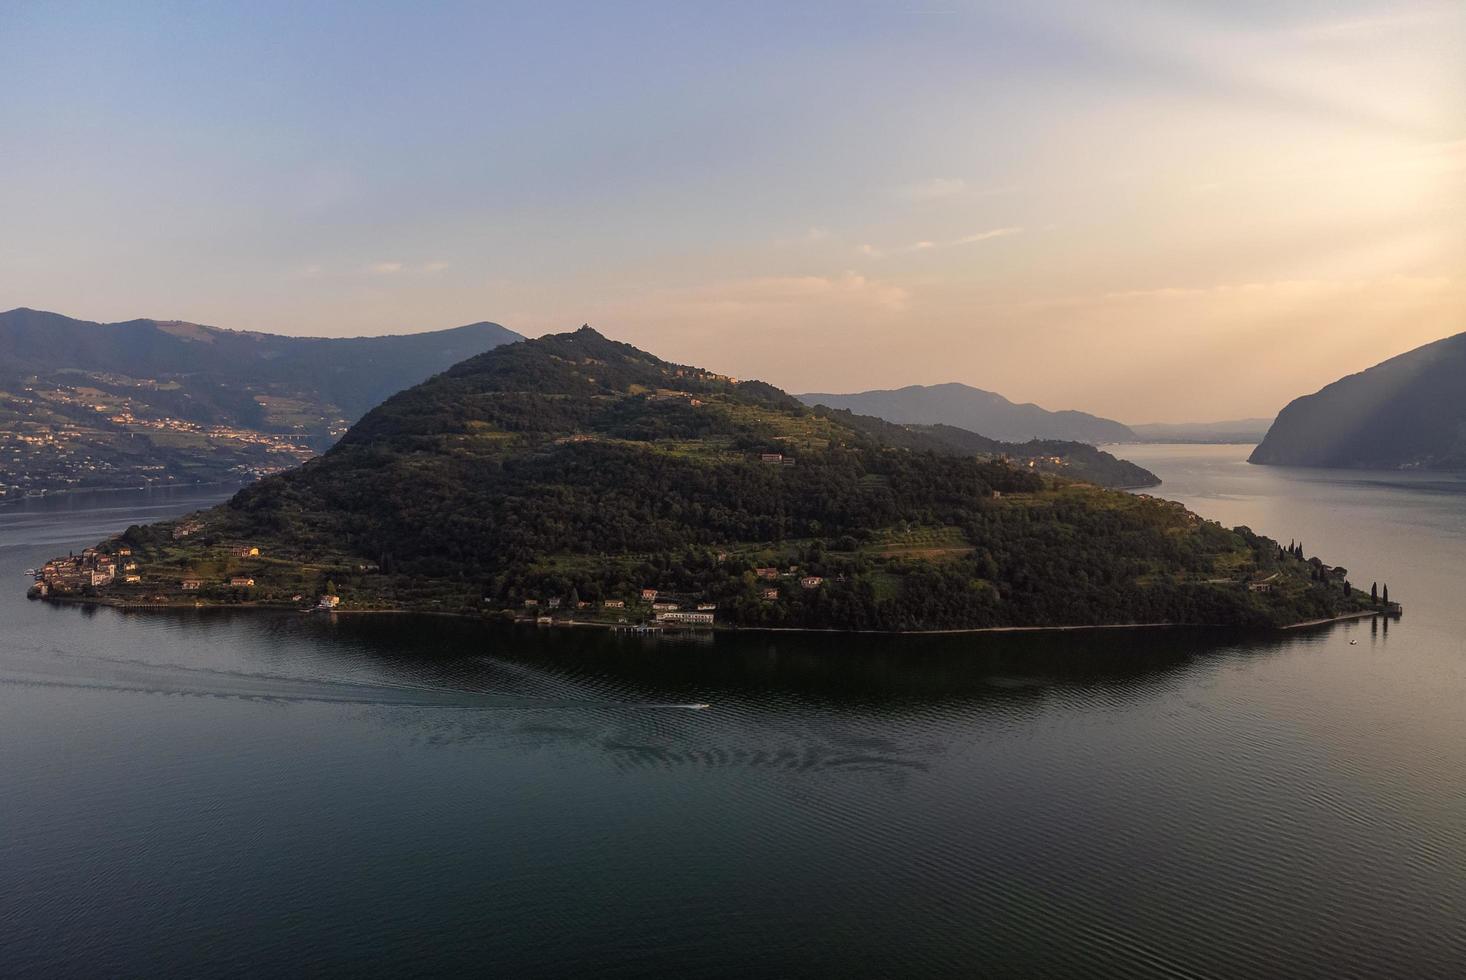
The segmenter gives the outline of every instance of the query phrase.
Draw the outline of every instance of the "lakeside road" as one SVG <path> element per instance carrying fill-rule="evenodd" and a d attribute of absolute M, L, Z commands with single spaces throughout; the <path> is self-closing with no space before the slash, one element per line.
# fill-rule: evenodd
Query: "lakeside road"
<path fill-rule="evenodd" d="M 315 607 L 260 603 L 138 603 L 99 597 L 46 596 L 37 600 L 54 604 L 112 608 L 131 611 L 186 610 L 217 609 L 221 610 L 291 612 L 340 616 L 368 616 L 375 615 L 444 617 L 504 625 L 566 627 L 618 630 L 651 628 L 676 632 L 766 633 L 883 636 L 953 636 L 986 634 L 1051 633 L 1126 630 L 1234 629 L 1264 633 L 1298 630 L 1341 622 L 1392 615 L 1384 610 L 1366 610 L 1269 627 L 1251 627 L 1239 624 L 1158 622 L 1049 625 L 1020 625 L 924 630 L 895 631 L 824 628 L 742 626 L 723 624 L 702 626 L 618 623 L 578 620 L 565 620 L 538 624 L 532 618 L 496 623 L 488 616 L 479 614 L 403 608 L 322 610 Z"/>

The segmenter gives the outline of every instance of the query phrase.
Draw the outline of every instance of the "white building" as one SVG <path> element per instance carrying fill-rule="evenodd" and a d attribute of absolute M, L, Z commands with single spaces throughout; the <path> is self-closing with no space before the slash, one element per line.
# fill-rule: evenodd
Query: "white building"
<path fill-rule="evenodd" d="M 714 614 L 709 612 L 668 611 L 656 613 L 656 622 L 671 624 L 702 625 L 714 625 Z"/>

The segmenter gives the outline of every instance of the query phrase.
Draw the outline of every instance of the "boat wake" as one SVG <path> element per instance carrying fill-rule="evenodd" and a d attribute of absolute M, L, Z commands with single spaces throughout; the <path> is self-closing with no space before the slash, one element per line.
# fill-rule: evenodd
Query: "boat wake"
<path fill-rule="evenodd" d="M 547 710 L 628 709 L 701 710 L 711 707 L 705 703 L 655 703 L 588 698 L 538 697 L 421 686 L 298 677 L 230 671 L 65 654 L 11 654 L 0 661 L 0 684 L 175 696 L 218 698 L 272 702 L 316 702 L 370 706 L 475 710 Z"/>

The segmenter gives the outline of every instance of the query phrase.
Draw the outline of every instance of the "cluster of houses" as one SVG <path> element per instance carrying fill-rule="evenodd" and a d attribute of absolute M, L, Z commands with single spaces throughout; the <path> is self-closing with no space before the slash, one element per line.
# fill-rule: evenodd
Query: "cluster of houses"
<path fill-rule="evenodd" d="M 74 594 L 89 588 L 99 588 L 116 584 L 137 585 L 142 583 L 141 573 L 130 546 L 116 543 L 106 549 L 88 548 L 79 553 L 52 559 L 36 570 L 32 596 L 43 597 Z M 205 579 L 197 577 L 184 577 L 177 584 L 182 592 L 198 592 L 206 585 Z M 254 588 L 256 579 L 247 575 L 235 575 L 223 580 L 230 588 Z M 250 545 L 239 545 L 230 550 L 234 557 L 260 557 L 260 548 Z"/>
<path fill-rule="evenodd" d="M 235 558 L 247 559 L 261 557 L 261 552 L 258 546 L 247 544 L 230 545 L 230 555 Z M 236 589 L 253 589 L 257 581 L 250 575 L 234 575 L 225 579 L 220 583 Z M 185 577 L 178 582 L 180 590 L 186 592 L 198 592 L 209 583 L 201 577 Z"/>
<path fill-rule="evenodd" d="M 791 466 L 795 464 L 795 459 L 782 453 L 772 452 L 760 453 L 759 461 L 766 464 Z"/>
<path fill-rule="evenodd" d="M 683 603 L 652 588 L 643 588 L 639 594 L 640 602 L 649 606 L 657 622 L 667 624 L 696 625 L 714 625 L 717 606 L 714 602 Z M 524 609 L 537 613 L 537 621 L 544 623 L 553 622 L 553 615 L 541 614 L 541 609 L 550 612 L 563 608 L 563 600 L 559 597 L 551 597 L 546 599 L 530 598 L 523 600 Z M 625 611 L 629 604 L 623 599 L 605 599 L 598 602 L 578 600 L 574 608 L 582 611 L 596 609 L 613 612 Z"/>
<path fill-rule="evenodd" d="M 51 559 L 36 571 L 32 594 L 42 597 L 75 593 L 87 588 L 95 588 L 110 585 L 121 579 L 124 583 L 135 584 L 141 581 L 137 563 L 132 560 L 130 547 L 120 546 L 110 552 L 88 547 L 81 553 Z"/>
<path fill-rule="evenodd" d="M 704 601 L 690 602 L 681 597 L 670 595 L 649 587 L 640 590 L 637 597 L 642 609 L 649 608 L 656 623 L 672 625 L 714 625 L 717 608 L 717 603 Z M 800 575 L 798 566 L 789 566 L 786 570 L 775 567 L 757 567 L 754 572 L 760 580 L 776 582 L 782 579 L 795 580 L 803 590 L 816 590 L 824 585 L 825 577 L 814 575 Z M 553 621 L 553 611 L 562 609 L 562 599 L 557 596 L 545 599 L 529 598 L 523 600 L 523 609 L 535 614 L 537 621 L 548 624 Z M 605 599 L 598 602 L 581 600 L 576 603 L 576 610 L 597 609 L 614 612 L 626 610 L 629 602 L 623 599 Z M 781 595 L 779 586 L 774 585 L 761 588 L 758 593 L 764 601 L 777 601 Z"/>
<path fill-rule="evenodd" d="M 180 579 L 179 586 L 182 592 L 197 592 L 207 584 L 205 579 L 194 577 Z M 231 588 L 254 588 L 256 583 L 254 578 L 249 576 L 232 576 L 223 581 Z"/>
<path fill-rule="evenodd" d="M 130 546 L 114 542 L 99 548 L 88 548 L 79 554 L 70 554 L 50 560 L 35 571 L 35 583 L 28 594 L 33 598 L 74 595 L 86 589 L 107 586 L 117 583 L 140 584 L 142 579 Z M 216 582 L 196 576 L 185 577 L 177 581 L 178 590 L 185 593 L 198 593 L 211 583 L 237 589 L 253 589 L 256 585 L 255 577 L 242 574 L 229 576 Z M 262 551 L 255 545 L 235 545 L 230 547 L 230 554 L 236 558 L 259 558 Z M 338 595 L 324 594 L 312 609 L 319 611 L 335 611 L 342 601 Z M 149 597 L 152 601 L 166 603 L 170 597 L 164 592 Z M 304 602 L 305 596 L 295 595 L 295 602 Z"/>
<path fill-rule="evenodd" d="M 679 400 L 684 400 L 692 407 L 699 407 L 703 406 L 703 401 L 689 392 L 671 389 L 659 389 L 649 397 L 651 401 L 656 402 Z"/>
<path fill-rule="evenodd" d="M 760 580 L 775 581 L 782 579 L 797 579 L 801 588 L 807 590 L 814 590 L 820 588 L 825 582 L 823 576 L 807 575 L 800 576 L 798 566 L 789 566 L 786 571 L 775 567 L 755 567 L 755 574 Z M 775 588 L 764 588 L 762 597 L 767 600 L 776 600 L 779 596 L 779 590 Z"/>
<path fill-rule="evenodd" d="M 189 519 L 180 522 L 173 528 L 172 535 L 174 539 L 182 539 L 203 530 L 204 525 L 201 519 Z"/>

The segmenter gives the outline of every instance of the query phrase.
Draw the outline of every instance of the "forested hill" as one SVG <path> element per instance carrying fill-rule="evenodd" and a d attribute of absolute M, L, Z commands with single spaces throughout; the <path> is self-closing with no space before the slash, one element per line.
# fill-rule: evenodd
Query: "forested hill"
<path fill-rule="evenodd" d="M 1114 488 L 1141 488 L 1157 486 L 1162 482 L 1154 473 L 1136 464 L 1084 443 L 1064 440 L 1044 440 L 1036 439 L 1021 443 L 999 442 L 954 426 L 935 425 L 909 427 L 933 438 L 954 451 L 1002 456 L 1031 469 Z"/>
<path fill-rule="evenodd" d="M 1330 384 L 1318 392 L 1295 400 L 1283 410 L 1251 458 L 1253 463 L 1308 466 L 1394 469 L 1407 468 L 1466 470 L 1466 334 L 1460 334 L 1417 349 Z"/>
<path fill-rule="evenodd" d="M 360 416 L 392 394 L 493 346 L 523 339 L 491 322 L 410 335 L 340 339 L 304 338 L 228 330 L 174 321 L 141 320 L 97 324 L 26 308 L 0 313 L 0 498 L 62 490 L 237 481 L 282 471 L 329 447 Z"/>
<path fill-rule="evenodd" d="M 104 588 L 110 599 L 312 602 L 325 590 L 339 595 L 345 608 L 401 608 L 636 622 L 656 614 L 642 596 L 688 611 L 707 606 L 720 624 L 895 630 L 1148 622 L 1274 625 L 1360 608 L 1358 594 L 1347 595 L 1342 571 L 1304 560 L 1245 530 L 1228 531 L 1168 502 L 1069 482 L 973 455 L 909 443 L 932 437 L 898 427 L 883 439 L 881 422 L 806 407 L 777 388 L 668 362 L 586 329 L 490 350 L 385 401 L 322 458 L 242 490 L 226 505 L 168 524 L 134 528 L 103 549 L 130 548 L 139 581 Z"/>
<path fill-rule="evenodd" d="M 875 390 L 848 394 L 812 393 L 797 396 L 801 401 L 878 417 L 901 424 L 955 426 L 1001 441 L 1024 442 L 1035 439 L 1053 439 L 1093 444 L 1138 441 L 1135 433 L 1122 423 L 1075 410 L 1051 411 L 1030 403 L 1016 404 L 999 394 L 958 383 L 915 385 L 893 390 Z"/>
<path fill-rule="evenodd" d="M 958 427 L 945 425 L 900 425 L 871 416 L 857 415 L 846 410 L 814 405 L 816 415 L 832 417 L 839 422 L 887 445 L 910 449 L 1003 459 L 1020 468 L 1117 489 L 1136 489 L 1157 486 L 1162 481 L 1152 472 L 1087 444 L 1060 440 L 1033 440 L 1023 443 L 1001 442 Z"/>
<path fill-rule="evenodd" d="M 446 330 L 391 336 L 344 338 L 309 338 L 230 330 L 183 322 L 140 319 L 114 323 L 94 323 L 47 312 L 21 308 L 0 313 L 0 375 L 11 377 L 59 372 L 102 373 L 136 379 L 166 380 L 187 387 L 196 380 L 200 391 L 189 391 L 202 408 L 209 400 L 204 388 L 209 385 L 268 392 L 274 387 L 332 405 L 353 420 L 392 394 L 470 356 L 523 337 L 499 325 L 483 322 Z M 246 424 L 256 419 L 230 419 Z"/>

